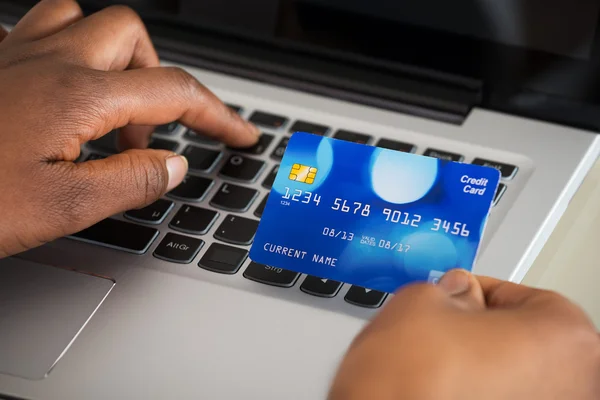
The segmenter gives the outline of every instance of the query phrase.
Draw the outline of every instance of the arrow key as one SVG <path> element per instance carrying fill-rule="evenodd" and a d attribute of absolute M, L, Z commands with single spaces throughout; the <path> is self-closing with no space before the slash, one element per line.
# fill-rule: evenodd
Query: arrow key
<path fill-rule="evenodd" d="M 388 294 L 381 292 L 373 290 L 367 289 L 357 286 L 352 286 L 349 290 L 345 297 L 345 301 L 351 304 L 362 307 L 369 308 L 379 308 L 383 303 Z"/>
<path fill-rule="evenodd" d="M 320 297 L 331 298 L 335 297 L 339 291 L 343 283 L 335 281 L 326 279 L 319 278 L 314 276 L 307 276 L 306 278 L 300 287 L 302 291 L 308 294 Z"/>
<path fill-rule="evenodd" d="M 154 252 L 154 256 L 160 259 L 176 263 L 185 264 L 191 263 L 200 250 L 204 246 L 204 241 L 194 238 L 188 236 L 184 236 L 172 233 L 167 233 Z"/>

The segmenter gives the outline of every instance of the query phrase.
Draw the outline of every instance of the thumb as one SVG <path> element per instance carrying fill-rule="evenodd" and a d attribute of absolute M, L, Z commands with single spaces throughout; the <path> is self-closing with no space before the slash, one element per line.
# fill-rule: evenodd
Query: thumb
<path fill-rule="evenodd" d="M 449 295 L 456 304 L 464 308 L 471 309 L 481 309 L 485 308 L 485 297 L 481 286 L 475 276 L 465 270 L 457 269 L 448 272 L 441 278 L 438 284 L 441 289 Z"/>
<path fill-rule="evenodd" d="M 70 187 L 74 186 L 78 188 L 71 202 L 73 206 L 69 212 L 70 222 L 72 229 L 82 229 L 111 216 L 129 210 L 143 207 L 150 204 L 180 184 L 186 175 L 188 167 L 187 161 L 184 157 L 165 150 L 137 149 L 127 151 L 99 160 L 88 161 L 73 165 L 72 173 L 66 177 L 73 181 L 68 183 Z"/>
<path fill-rule="evenodd" d="M 552 295 L 552 293 L 514 283 L 508 281 L 504 281 L 489 277 L 479 276 L 477 279 L 482 288 L 488 308 L 509 308 L 519 306 L 527 302 L 531 299 L 540 295 Z"/>

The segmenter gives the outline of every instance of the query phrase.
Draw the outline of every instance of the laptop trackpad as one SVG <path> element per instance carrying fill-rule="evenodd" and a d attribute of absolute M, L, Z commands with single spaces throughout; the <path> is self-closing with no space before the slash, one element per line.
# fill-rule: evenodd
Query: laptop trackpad
<path fill-rule="evenodd" d="M 14 258 L 0 259 L 0 374 L 6 374 L 29 379 L 43 379 L 60 358 L 113 287 L 114 281 L 81 273 L 56 268 Z"/>

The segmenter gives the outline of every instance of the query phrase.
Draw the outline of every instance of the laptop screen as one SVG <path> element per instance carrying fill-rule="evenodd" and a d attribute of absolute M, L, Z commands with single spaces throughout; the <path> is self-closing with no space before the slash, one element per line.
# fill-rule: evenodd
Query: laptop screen
<path fill-rule="evenodd" d="M 194 27 L 204 32 L 225 33 L 230 37 L 268 44 L 284 50 L 298 51 L 369 65 L 385 66 L 392 73 L 406 67 L 426 71 L 433 71 L 480 82 L 484 88 L 480 98 L 482 105 L 505 110 L 529 108 L 535 114 L 537 108 L 553 117 L 562 111 L 548 110 L 547 104 L 555 98 L 574 104 L 556 104 L 565 110 L 564 120 L 574 112 L 600 114 L 596 107 L 600 102 L 600 39 L 597 27 L 600 13 L 600 0 L 357 0 L 79 0 L 85 6 L 105 6 L 111 3 L 125 3 L 137 10 L 149 24 L 167 22 L 183 33 Z M 583 110 L 578 104 L 591 105 L 594 109 Z M 8 2 L 23 5 L 24 0 L 13 0 Z M 286 57 L 279 57 L 282 63 L 286 62 Z M 587 119 L 598 119 L 590 114 Z"/>
<path fill-rule="evenodd" d="M 416 61 L 427 54 L 439 56 L 439 50 L 451 48 L 455 54 L 455 60 L 470 51 L 504 52 L 517 51 L 534 51 L 565 58 L 585 61 L 590 59 L 596 46 L 596 32 L 600 10 L 600 0 L 404 0 L 400 1 L 378 0 L 100 0 L 79 0 L 84 5 L 104 6 L 113 3 L 128 4 L 143 15 L 158 20 L 180 21 L 201 27 L 290 44 L 294 43 L 390 61 L 409 61 L 411 55 Z M 12 0 L 16 5 L 35 1 Z"/>
<path fill-rule="evenodd" d="M 415 32 L 429 31 L 429 35 L 450 36 L 459 41 L 461 37 L 546 52 L 563 56 L 585 59 L 590 57 L 600 8 L 600 2 L 589 0 L 451 0 L 406 0 L 400 1 L 372 0 L 181 0 L 170 10 L 184 18 L 205 24 L 220 24 L 222 28 L 229 28 L 275 39 L 284 39 L 335 48 L 339 47 L 365 54 L 374 53 L 368 49 L 400 39 L 398 35 L 413 28 Z M 361 46 L 366 40 L 355 41 L 356 37 L 369 37 L 368 46 Z M 377 53 L 377 57 L 393 58 L 393 54 Z M 145 6 L 138 1 L 138 6 Z"/>

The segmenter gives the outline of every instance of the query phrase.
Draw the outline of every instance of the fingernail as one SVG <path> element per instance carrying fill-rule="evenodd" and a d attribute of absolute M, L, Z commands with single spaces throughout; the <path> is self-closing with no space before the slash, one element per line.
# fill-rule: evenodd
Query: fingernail
<path fill-rule="evenodd" d="M 470 287 L 470 279 L 469 275 L 466 271 L 462 270 L 453 270 L 445 274 L 440 280 L 438 284 L 442 289 L 452 296 L 456 296 L 464 293 L 469 291 Z"/>
<path fill-rule="evenodd" d="M 183 180 L 187 172 L 188 168 L 188 162 L 186 158 L 182 156 L 177 155 L 173 155 L 166 159 L 166 165 L 168 172 L 168 184 L 167 191 L 170 191 L 180 184 Z"/>

